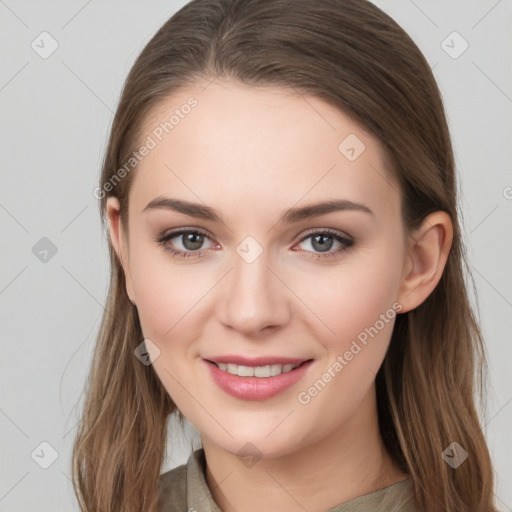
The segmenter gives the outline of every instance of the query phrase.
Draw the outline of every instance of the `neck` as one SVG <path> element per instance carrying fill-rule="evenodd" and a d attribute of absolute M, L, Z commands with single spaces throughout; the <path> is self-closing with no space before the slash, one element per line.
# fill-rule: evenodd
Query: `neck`
<path fill-rule="evenodd" d="M 264 510 L 311 511 L 323 511 L 362 495 L 382 488 L 408 477 L 396 465 L 385 449 L 378 426 L 375 392 L 373 387 L 358 411 L 363 411 L 328 436 L 279 457 L 263 458 L 251 467 L 244 466 L 236 455 L 226 451 L 208 439 L 202 439 L 207 463 L 206 479 L 215 501 L 224 512 L 252 512 Z"/>

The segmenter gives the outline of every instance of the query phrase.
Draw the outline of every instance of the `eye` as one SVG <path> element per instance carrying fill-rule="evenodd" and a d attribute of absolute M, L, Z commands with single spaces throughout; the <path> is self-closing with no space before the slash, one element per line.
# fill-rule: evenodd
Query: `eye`
<path fill-rule="evenodd" d="M 182 228 L 159 235 L 155 240 L 160 245 L 173 256 L 182 258 L 197 257 L 201 257 L 206 250 L 213 248 L 220 248 L 219 245 L 212 241 L 208 234 L 198 229 L 190 229 Z M 316 259 L 332 257 L 339 255 L 351 247 L 355 243 L 352 239 L 335 231 L 328 229 L 323 229 L 310 232 L 300 240 L 299 245 L 304 244 L 303 251 L 311 253 L 310 258 Z M 205 242 L 209 242 L 208 247 L 204 247 Z M 291 250 L 297 251 L 296 246 Z"/>
<path fill-rule="evenodd" d="M 173 256 L 182 257 L 200 257 L 204 250 L 215 246 L 215 245 L 207 234 L 201 230 L 193 229 L 181 229 L 166 233 L 156 238 L 156 242 L 163 246 L 165 250 L 169 251 Z M 210 247 L 204 247 L 205 241 L 210 241 Z"/>
<path fill-rule="evenodd" d="M 298 245 L 303 244 L 303 250 L 313 253 L 309 257 L 317 259 L 331 257 L 339 255 L 351 247 L 355 243 L 352 239 L 335 231 L 328 229 L 324 229 L 311 232 L 302 238 Z"/>

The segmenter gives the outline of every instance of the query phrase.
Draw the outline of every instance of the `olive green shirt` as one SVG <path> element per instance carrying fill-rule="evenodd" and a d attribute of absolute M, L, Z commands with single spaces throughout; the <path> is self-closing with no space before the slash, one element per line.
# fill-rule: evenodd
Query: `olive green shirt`
<path fill-rule="evenodd" d="M 214 500 L 208 487 L 205 476 L 205 461 L 204 450 L 200 448 L 192 453 L 187 463 L 160 475 L 159 480 L 159 495 L 157 512 L 222 512 Z M 327 512 L 417 512 L 414 503 L 410 480 L 406 479 L 383 488 L 355 498 L 331 508 Z"/>

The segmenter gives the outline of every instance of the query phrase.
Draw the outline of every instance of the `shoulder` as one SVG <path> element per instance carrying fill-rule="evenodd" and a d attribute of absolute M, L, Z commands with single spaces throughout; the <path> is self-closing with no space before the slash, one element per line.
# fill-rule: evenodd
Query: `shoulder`
<path fill-rule="evenodd" d="M 187 510 L 187 465 L 183 464 L 160 475 L 158 481 L 158 499 L 156 512 L 170 512 Z"/>

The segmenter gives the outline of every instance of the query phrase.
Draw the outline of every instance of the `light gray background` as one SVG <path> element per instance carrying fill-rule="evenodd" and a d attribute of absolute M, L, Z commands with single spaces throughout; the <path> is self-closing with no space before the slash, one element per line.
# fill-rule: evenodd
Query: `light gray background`
<path fill-rule="evenodd" d="M 165 20 L 186 2 L 182 1 L 40 1 L 0 0 L 1 45 L 0 92 L 1 118 L 0 128 L 2 183 L 0 190 L 1 249 L 0 302 L 2 356 L 0 360 L 1 395 L 0 412 L 1 444 L 0 511 L 61 511 L 78 510 L 70 483 L 70 454 L 80 408 L 82 391 L 105 299 L 108 276 L 107 246 L 100 226 L 97 203 L 93 196 L 108 131 L 124 79 L 140 50 Z M 511 235 L 512 201 L 511 145 L 512 123 L 512 0 L 451 1 L 413 0 L 380 0 L 376 2 L 409 32 L 429 60 L 442 90 L 454 142 L 461 190 L 465 235 L 478 292 L 482 324 L 487 342 L 491 380 L 485 429 L 496 468 L 498 505 L 502 511 L 512 511 L 512 377 L 512 337 L 512 239 Z M 43 30 L 49 32 L 60 46 L 48 59 L 41 58 L 30 46 Z M 177 435 L 162 471 L 184 462 L 188 452 L 186 438 Z M 455 30 L 470 44 L 468 50 L 454 59 L 440 45 Z M 48 237 L 58 250 L 43 263 L 31 250 L 42 237 Z M 39 443 L 48 442 L 59 456 L 46 470 L 38 464 L 51 462 L 51 449 Z M 448 38 L 452 54 L 462 50 L 463 40 Z"/>

